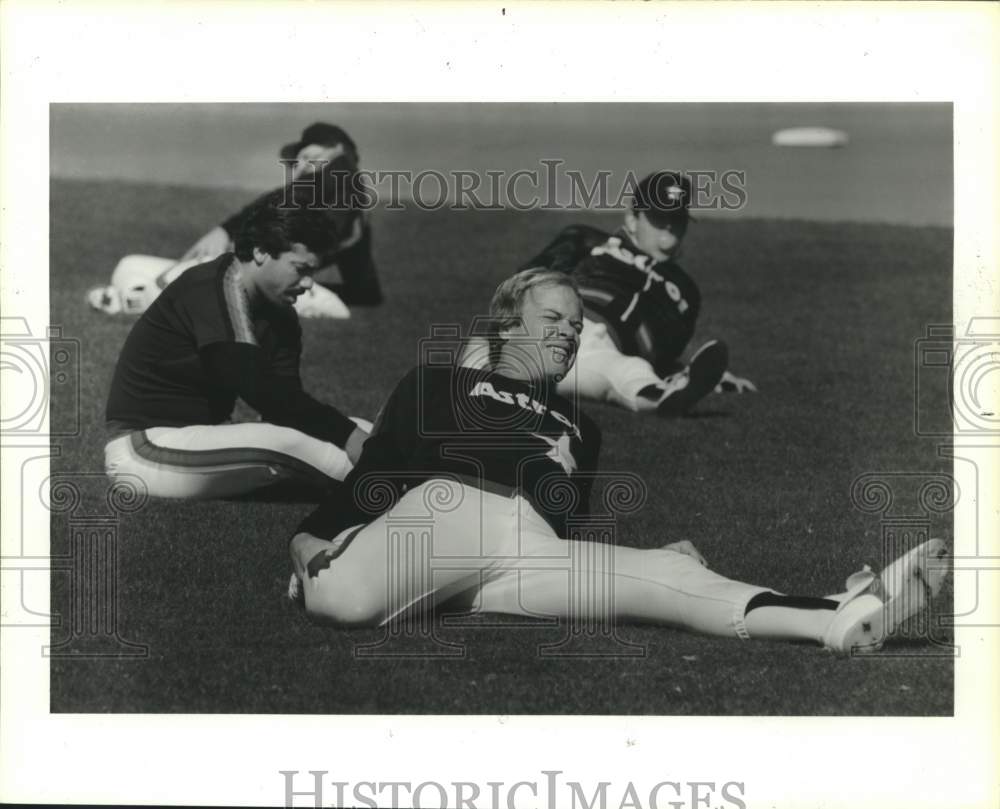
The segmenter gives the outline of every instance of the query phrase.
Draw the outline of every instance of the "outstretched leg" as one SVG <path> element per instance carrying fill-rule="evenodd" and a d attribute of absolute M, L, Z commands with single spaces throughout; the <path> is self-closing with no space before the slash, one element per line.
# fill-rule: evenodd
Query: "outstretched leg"
<path fill-rule="evenodd" d="M 658 376 L 652 364 L 641 357 L 624 355 L 610 337 L 604 324 L 586 319 L 576 362 L 567 376 L 558 384 L 557 391 L 565 397 L 579 396 L 584 398 L 613 404 L 635 412 L 655 412 L 664 416 L 681 416 L 715 388 L 725 372 L 728 362 L 728 350 L 724 343 L 713 340 L 702 346 L 692 357 L 688 365 L 681 364 L 676 371 L 664 378 Z"/>
<path fill-rule="evenodd" d="M 710 571 L 696 556 L 667 548 L 656 550 L 640 550 L 596 543 L 565 542 L 574 560 L 563 569 L 511 568 L 483 585 L 473 606 L 479 611 L 534 616 L 553 616 L 666 624 L 704 634 L 755 639 L 817 642 L 837 652 L 875 651 L 900 623 L 922 610 L 939 590 L 946 566 L 947 549 L 943 541 L 935 538 L 897 559 L 878 578 L 868 569 L 849 576 L 845 592 L 826 597 L 785 595 L 769 589 L 736 581 Z"/>
<path fill-rule="evenodd" d="M 717 636 L 814 641 L 842 651 L 878 644 L 886 633 L 887 604 L 872 592 L 876 578 L 871 574 L 856 577 L 847 593 L 825 599 L 782 596 L 766 588 L 735 581 L 708 570 L 696 557 L 673 549 L 641 550 L 609 544 L 558 539 L 523 498 L 499 496 L 445 481 L 431 481 L 409 491 L 395 508 L 368 525 L 340 535 L 332 543 L 301 533 L 291 541 L 294 571 L 301 580 L 306 609 L 314 619 L 340 624 L 379 624 L 410 611 L 421 611 L 462 593 L 475 593 L 477 610 L 505 614 L 633 621 L 666 625 Z M 900 588 L 910 593 L 920 582 L 927 558 L 911 554 L 898 562 Z M 427 522 L 428 498 L 431 485 L 449 490 L 452 505 Z"/>
<path fill-rule="evenodd" d="M 658 397 L 663 393 L 663 379 L 656 374 L 651 364 L 641 357 L 627 356 L 620 351 L 608 334 L 605 324 L 585 319 L 576 361 L 570 372 L 559 384 L 557 389 L 560 394 L 569 398 L 576 396 L 591 400 L 610 403 L 635 412 L 651 412 L 656 410 Z M 655 394 L 639 395 L 646 390 L 660 391 Z"/>

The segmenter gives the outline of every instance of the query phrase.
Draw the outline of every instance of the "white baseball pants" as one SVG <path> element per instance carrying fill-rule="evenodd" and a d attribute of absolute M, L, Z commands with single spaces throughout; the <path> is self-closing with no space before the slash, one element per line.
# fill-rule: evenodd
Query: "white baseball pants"
<path fill-rule="evenodd" d="M 636 412 L 652 411 L 656 409 L 656 401 L 636 396 L 640 391 L 650 385 L 662 385 L 663 379 L 657 376 L 651 364 L 641 357 L 629 356 L 622 353 L 608 334 L 606 324 L 584 318 L 584 324 L 575 365 L 557 387 L 557 392 L 568 398 L 578 397 L 603 402 L 608 402 Z"/>
<path fill-rule="evenodd" d="M 391 510 L 364 527 L 349 528 L 330 542 L 301 533 L 291 544 L 294 569 L 302 581 L 306 610 L 313 620 L 341 625 L 380 625 L 456 597 L 478 611 L 519 615 L 638 621 L 673 626 L 713 635 L 749 638 L 743 618 L 750 598 L 768 589 L 732 581 L 707 569 L 691 556 L 666 549 L 640 550 L 604 542 L 560 540 L 523 496 L 502 496 L 454 481 L 435 479 L 411 489 Z"/>
<path fill-rule="evenodd" d="M 105 446 L 105 470 L 110 478 L 127 475 L 142 479 L 151 497 L 213 499 L 245 494 L 279 482 L 294 481 L 323 485 L 331 480 L 343 480 L 352 467 L 345 451 L 334 444 L 314 438 L 294 429 L 266 423 L 215 424 L 174 428 L 160 427 L 137 431 L 113 439 Z M 363 428 L 370 429 L 369 422 L 355 419 Z"/>

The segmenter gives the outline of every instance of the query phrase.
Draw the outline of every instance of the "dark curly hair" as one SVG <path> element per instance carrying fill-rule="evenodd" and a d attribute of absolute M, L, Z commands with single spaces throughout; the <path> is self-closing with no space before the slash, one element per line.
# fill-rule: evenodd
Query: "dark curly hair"
<path fill-rule="evenodd" d="M 289 186 L 275 191 L 263 197 L 255 203 L 234 240 L 236 257 L 243 261 L 251 261 L 255 247 L 275 257 L 290 250 L 293 244 L 300 243 L 319 256 L 334 249 L 344 237 L 343 213 L 331 210 L 321 204 L 316 205 L 314 192 L 308 187 Z"/>

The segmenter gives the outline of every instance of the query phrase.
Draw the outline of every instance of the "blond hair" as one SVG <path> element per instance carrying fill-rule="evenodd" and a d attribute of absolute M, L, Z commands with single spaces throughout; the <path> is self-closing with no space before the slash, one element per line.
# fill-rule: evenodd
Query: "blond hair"
<path fill-rule="evenodd" d="M 533 289 L 544 286 L 562 286 L 572 289 L 575 294 L 579 295 L 577 284 L 571 276 L 564 272 L 543 267 L 535 267 L 518 272 L 503 281 L 496 289 L 490 303 L 490 315 L 495 321 L 494 325 L 498 330 L 515 324 L 521 317 L 525 295 Z"/>

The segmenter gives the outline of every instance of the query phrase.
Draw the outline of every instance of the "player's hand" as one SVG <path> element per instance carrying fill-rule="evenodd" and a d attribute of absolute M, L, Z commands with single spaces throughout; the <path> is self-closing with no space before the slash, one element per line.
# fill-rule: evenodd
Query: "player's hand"
<path fill-rule="evenodd" d="M 352 465 L 356 465 L 361 455 L 364 443 L 369 436 L 369 433 L 357 426 L 350 435 L 345 445 L 345 450 Z"/>
<path fill-rule="evenodd" d="M 230 235 L 220 226 L 214 228 L 198 240 L 184 255 L 181 260 L 186 260 L 200 258 L 213 258 L 231 249 Z"/>
<path fill-rule="evenodd" d="M 707 561 L 689 540 L 684 540 L 666 545 L 664 549 L 670 550 L 679 553 L 690 556 L 698 561 L 702 566 L 708 567 Z"/>
<path fill-rule="evenodd" d="M 759 392 L 756 386 L 753 382 L 746 378 L 736 376 L 727 370 L 724 373 L 719 383 L 715 389 L 715 393 L 736 393 Z"/>

